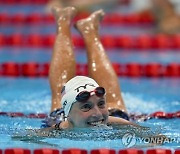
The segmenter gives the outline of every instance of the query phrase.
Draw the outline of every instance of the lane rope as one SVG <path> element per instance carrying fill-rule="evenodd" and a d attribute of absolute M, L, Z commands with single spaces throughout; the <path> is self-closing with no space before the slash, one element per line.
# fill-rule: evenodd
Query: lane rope
<path fill-rule="evenodd" d="M 158 49 L 159 52 L 165 51 L 168 49 L 174 50 L 178 53 L 180 50 L 176 50 L 180 48 L 180 36 L 179 34 L 170 36 L 164 34 L 150 35 L 146 34 L 142 34 L 137 36 L 123 35 L 119 36 L 107 35 L 102 35 L 101 37 L 101 41 L 104 47 L 108 49 L 118 49 L 116 48 L 124 49 L 139 50 L 143 51 L 149 49 Z M 38 47 L 43 47 L 48 48 L 46 47 L 52 48 L 55 41 L 55 35 L 53 34 L 48 34 L 44 35 L 40 34 L 33 34 L 25 35 L 21 33 L 15 33 L 10 35 L 2 34 L 0 32 L 0 47 L 8 47 L 12 46 L 13 47 L 35 47 L 40 48 Z M 84 41 L 80 36 L 74 35 L 73 35 L 72 39 L 74 46 L 80 48 L 84 48 L 85 46 Z"/>
<path fill-rule="evenodd" d="M 5 0 L 0 0 L 0 4 L 3 5 L 11 5 L 9 6 L 14 5 L 45 5 L 52 0 L 7 0 L 3 1 Z M 118 3 L 117 4 L 125 5 L 129 5 L 131 0 L 118 0 Z"/>
<path fill-rule="evenodd" d="M 3 1 L 5 0 L 0 0 L 0 4 L 3 5 L 18 5 L 16 4 L 21 5 L 31 5 L 29 4 L 34 5 L 43 5 L 47 4 L 50 0 L 9 0 Z"/>
<path fill-rule="evenodd" d="M 130 119 L 135 120 L 140 120 L 143 119 L 141 120 L 155 119 L 153 118 L 158 119 L 167 119 L 180 118 L 180 111 L 174 112 L 168 112 L 159 111 L 149 114 L 137 114 L 131 113 L 129 114 L 130 118 Z M 13 117 L 31 118 L 43 119 L 47 117 L 48 115 L 49 114 L 41 113 L 35 113 L 25 114 L 21 112 L 0 112 L 0 116 Z"/>
<path fill-rule="evenodd" d="M 139 148 L 118 149 L 104 148 L 95 149 L 89 150 L 77 148 L 58 149 L 54 148 L 55 149 L 49 148 L 41 148 L 35 149 L 19 148 L 5 148 L 7 149 L 0 150 L 0 154 L 4 153 L 5 154 L 20 154 L 18 153 L 25 154 L 60 154 L 60 153 L 65 154 L 101 154 L 178 154 L 180 153 L 180 149 L 173 149 L 153 148 L 144 150 Z"/>
<path fill-rule="evenodd" d="M 180 78 L 180 63 L 171 63 L 164 65 L 166 64 L 163 65 L 159 63 L 146 63 L 148 64 L 132 63 L 123 64 L 119 63 L 112 63 L 112 65 L 117 75 L 121 77 L 121 76 L 138 78 L 138 77 L 159 78 L 167 77 Z M 0 63 L 0 77 L 47 77 L 49 72 L 49 63 L 43 63 L 31 62 L 23 63 L 7 62 L 5 63 Z M 76 75 L 83 75 L 87 76 L 88 74 L 88 68 L 87 64 L 79 64 L 79 62 L 76 66 L 77 72 L 76 70 Z"/>
<path fill-rule="evenodd" d="M 52 14 L 42 14 L 38 13 L 24 14 L 23 12 L 21 13 L 10 14 L 8 13 L 0 13 L 0 24 L 3 25 L 10 24 L 21 25 L 30 24 L 34 24 L 34 25 L 43 23 L 50 24 L 55 24 L 54 17 L 53 18 Z M 133 14 L 129 14 L 111 13 L 107 13 L 102 22 L 102 24 L 108 25 L 125 24 L 147 24 L 149 25 L 154 24 L 154 19 L 152 14 L 151 13 L 139 14 L 135 13 Z M 84 12 L 76 15 L 76 16 L 74 19 L 74 21 L 84 18 L 90 15 L 88 12 Z"/>

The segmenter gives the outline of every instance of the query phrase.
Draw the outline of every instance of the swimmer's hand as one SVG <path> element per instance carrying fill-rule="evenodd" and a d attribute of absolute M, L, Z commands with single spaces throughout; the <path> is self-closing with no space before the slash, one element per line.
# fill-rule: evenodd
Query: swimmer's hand
<path fill-rule="evenodd" d="M 56 125 L 57 126 L 53 125 L 53 128 L 63 130 L 74 128 L 72 127 L 72 123 L 71 125 L 68 121 L 62 121 L 58 126 Z"/>
<path fill-rule="evenodd" d="M 50 114 L 47 118 L 46 116 L 46 119 L 41 122 L 43 123 L 41 127 L 43 128 L 50 127 L 56 124 L 62 122 L 60 121 L 64 121 L 64 111 L 61 107 L 60 109 L 55 110 L 52 112 Z"/>

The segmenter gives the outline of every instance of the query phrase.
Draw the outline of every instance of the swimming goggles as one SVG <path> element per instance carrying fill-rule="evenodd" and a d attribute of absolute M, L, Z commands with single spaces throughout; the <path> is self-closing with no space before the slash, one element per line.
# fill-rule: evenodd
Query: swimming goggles
<path fill-rule="evenodd" d="M 86 102 L 90 97 L 92 92 L 93 94 L 93 91 L 96 95 L 96 96 L 100 97 L 104 96 L 105 92 L 105 89 L 102 87 L 98 87 L 94 89 L 95 90 L 88 92 L 90 91 L 83 91 L 79 93 L 76 97 L 76 100 L 79 102 Z"/>

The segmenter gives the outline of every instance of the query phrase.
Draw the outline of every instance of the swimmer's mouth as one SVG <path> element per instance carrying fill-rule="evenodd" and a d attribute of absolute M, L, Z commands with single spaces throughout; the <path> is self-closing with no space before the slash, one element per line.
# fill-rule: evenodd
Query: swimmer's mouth
<path fill-rule="evenodd" d="M 104 123 L 104 119 L 101 120 L 92 122 L 87 122 L 87 124 L 92 126 L 96 126 L 100 125 Z"/>

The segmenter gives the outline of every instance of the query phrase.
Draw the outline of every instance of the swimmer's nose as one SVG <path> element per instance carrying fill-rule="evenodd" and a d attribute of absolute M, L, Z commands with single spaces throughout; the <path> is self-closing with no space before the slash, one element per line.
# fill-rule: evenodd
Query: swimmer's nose
<path fill-rule="evenodd" d="M 102 117 L 102 113 L 100 109 L 96 106 L 95 108 L 94 106 L 93 112 L 93 116 L 100 117 Z"/>

